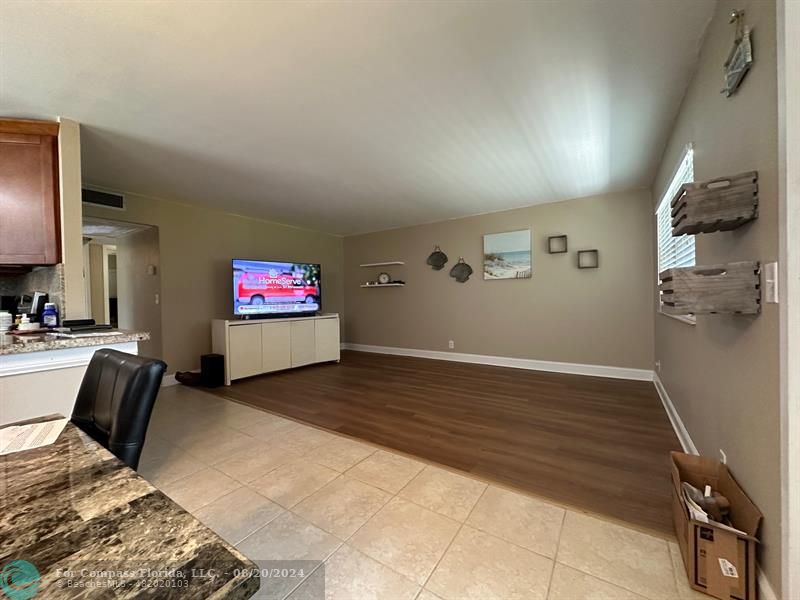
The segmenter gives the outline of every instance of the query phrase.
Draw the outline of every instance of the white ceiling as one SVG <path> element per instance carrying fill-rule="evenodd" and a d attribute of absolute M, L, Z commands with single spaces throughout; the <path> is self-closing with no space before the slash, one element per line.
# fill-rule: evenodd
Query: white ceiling
<path fill-rule="evenodd" d="M 694 64 L 702 34 L 714 8 L 714 0 L 403 1 L 345 2 L 40 2 L 4 0 L 0 3 L 0 115 L 48 118 L 63 115 L 82 122 L 84 181 L 101 186 L 184 201 L 339 234 L 372 231 L 649 185 Z"/>
<path fill-rule="evenodd" d="M 151 229 L 151 226 L 111 220 L 89 217 L 83 217 L 82 226 L 82 232 L 83 236 L 92 238 L 96 237 L 109 238 L 122 238 L 147 229 Z"/>

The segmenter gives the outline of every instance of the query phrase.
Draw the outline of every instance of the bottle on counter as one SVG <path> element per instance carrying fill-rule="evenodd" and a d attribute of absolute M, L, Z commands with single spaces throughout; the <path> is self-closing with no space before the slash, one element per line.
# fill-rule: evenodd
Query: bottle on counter
<path fill-rule="evenodd" d="M 55 304 L 56 303 L 45 303 L 44 309 L 42 313 L 42 323 L 45 327 L 49 328 L 53 328 L 58 327 L 59 323 L 59 317 L 57 308 Z"/>
<path fill-rule="evenodd" d="M 42 328 L 39 322 L 32 321 L 27 314 L 23 313 L 19 324 L 16 328 L 20 331 L 34 331 Z"/>

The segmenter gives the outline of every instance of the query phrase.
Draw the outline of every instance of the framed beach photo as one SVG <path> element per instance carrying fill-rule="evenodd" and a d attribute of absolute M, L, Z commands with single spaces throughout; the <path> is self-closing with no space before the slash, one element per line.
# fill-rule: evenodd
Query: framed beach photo
<path fill-rule="evenodd" d="M 513 279 L 524 279 L 532 277 L 531 233 L 530 229 L 483 235 L 483 268 L 484 280 Z"/>

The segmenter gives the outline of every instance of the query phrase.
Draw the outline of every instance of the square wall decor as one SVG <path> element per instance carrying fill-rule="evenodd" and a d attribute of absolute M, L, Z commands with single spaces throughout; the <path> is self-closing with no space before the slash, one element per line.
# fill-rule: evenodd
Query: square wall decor
<path fill-rule="evenodd" d="M 484 280 L 511 279 L 523 279 L 532 277 L 531 233 L 530 229 L 483 235 L 483 268 Z"/>
<path fill-rule="evenodd" d="M 578 251 L 577 255 L 578 257 L 578 268 L 583 269 L 599 268 L 599 252 L 595 249 L 591 250 L 586 250 Z"/>
<path fill-rule="evenodd" d="M 548 252 L 551 254 L 564 253 L 568 252 L 567 235 L 560 235 L 556 236 L 552 236 L 548 237 Z"/>

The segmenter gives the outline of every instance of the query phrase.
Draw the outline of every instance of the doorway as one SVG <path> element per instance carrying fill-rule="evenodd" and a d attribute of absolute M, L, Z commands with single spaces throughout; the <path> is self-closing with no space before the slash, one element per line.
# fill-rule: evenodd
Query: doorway
<path fill-rule="evenodd" d="M 141 355 L 160 359 L 163 353 L 162 346 L 160 294 L 160 256 L 158 227 L 90 217 L 84 217 L 82 226 L 84 250 L 84 283 L 86 291 L 86 314 L 97 323 L 109 324 L 116 328 L 150 332 L 151 340 L 139 343 Z"/>

